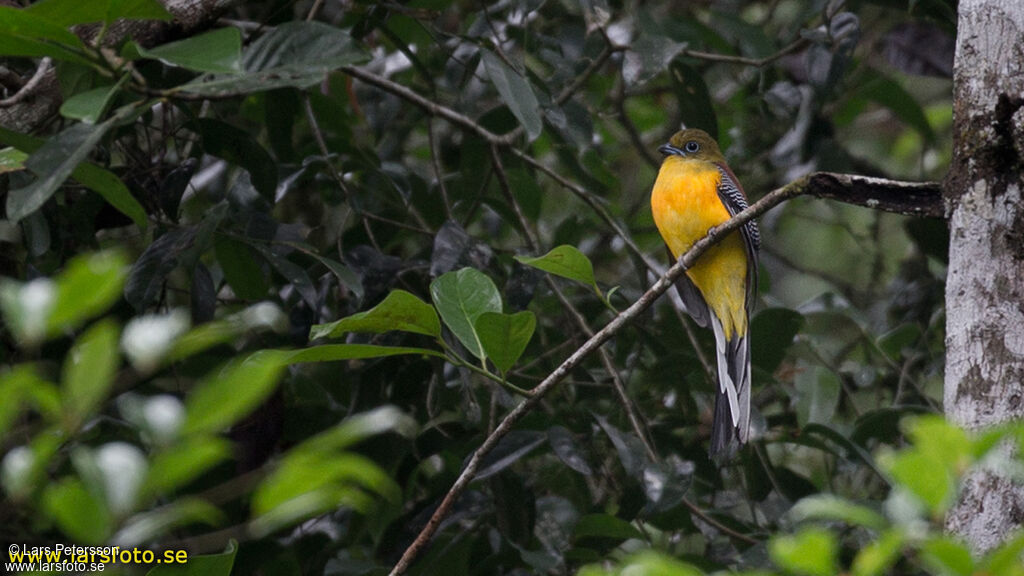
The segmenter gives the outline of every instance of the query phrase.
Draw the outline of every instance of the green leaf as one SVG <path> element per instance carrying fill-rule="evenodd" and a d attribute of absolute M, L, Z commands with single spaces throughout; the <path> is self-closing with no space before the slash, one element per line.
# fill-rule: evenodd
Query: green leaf
<path fill-rule="evenodd" d="M 66 26 L 52 22 L 31 12 L 29 8 L 23 9 L 0 5 L 0 56 L 51 57 L 55 59 L 72 61 L 87 65 L 91 64 L 89 60 L 79 54 L 76 50 L 84 50 L 85 46 L 79 38 L 68 30 Z"/>
<path fill-rule="evenodd" d="M 644 84 L 665 70 L 676 56 L 686 48 L 686 43 L 679 43 L 667 37 L 652 33 L 645 32 L 630 45 L 623 62 L 623 79 L 630 87 Z"/>
<path fill-rule="evenodd" d="M 975 574 L 975 564 L 970 551 L 964 544 L 946 536 L 936 535 L 925 541 L 921 546 L 921 552 L 922 562 L 932 573 L 946 575 L 969 576 Z"/>
<path fill-rule="evenodd" d="M 516 256 L 515 259 L 522 264 L 533 267 L 552 274 L 588 285 L 600 294 L 594 275 L 593 266 L 589 258 L 576 248 L 570 245 L 560 245 L 553 249 L 543 256 L 535 257 Z"/>
<path fill-rule="evenodd" d="M 98 193 L 109 203 L 121 212 L 132 219 L 134 223 L 144 229 L 148 223 L 148 216 L 145 210 L 141 205 L 132 195 L 121 179 L 109 171 L 89 162 L 82 162 L 72 171 L 72 178 L 91 190 Z M 31 153 L 39 149 L 46 141 L 30 136 L 13 132 L 0 126 L 0 142 L 4 142 L 13 146 L 24 152 Z"/>
<path fill-rule="evenodd" d="M 63 381 L 62 400 L 65 414 L 70 418 L 70 433 L 74 431 L 98 408 L 109 392 L 120 361 L 118 350 L 119 326 L 112 320 L 106 319 L 93 326 L 79 338 L 67 355 L 63 369 Z"/>
<path fill-rule="evenodd" d="M 216 433 L 235 423 L 253 410 L 272 393 L 285 366 L 282 352 L 275 350 L 263 350 L 233 361 L 203 378 L 186 399 L 186 419 L 183 432 L 187 434 L 194 433 Z"/>
<path fill-rule="evenodd" d="M 931 143 L 935 141 L 935 135 L 922 107 L 912 95 L 897 81 L 879 74 L 875 79 L 864 83 L 860 90 L 866 97 L 891 110 L 899 119 L 918 132 L 926 143 Z"/>
<path fill-rule="evenodd" d="M 909 347 L 916 342 L 920 340 L 922 334 L 921 329 L 917 324 L 906 323 L 880 336 L 877 341 L 878 348 L 892 361 L 899 361 L 902 356 L 903 349 Z"/>
<path fill-rule="evenodd" d="M 166 535 L 174 529 L 192 524 L 200 523 L 212 526 L 224 523 L 224 515 L 218 508 L 200 498 L 187 497 L 176 500 L 168 504 L 134 515 L 126 521 L 124 527 L 118 531 L 114 538 L 123 547 L 141 547 Z M 172 561 L 177 562 L 189 558 L 183 549 L 161 551 L 157 557 L 164 563 Z"/>
<path fill-rule="evenodd" d="M 25 169 L 24 162 L 27 158 L 28 154 L 15 148 L 6 148 L 0 151 L 0 174 L 19 171 Z"/>
<path fill-rule="evenodd" d="M 95 124 L 104 114 L 124 83 L 130 76 L 125 75 L 116 84 L 100 87 L 77 94 L 64 101 L 60 109 L 60 114 L 67 118 L 79 120 L 87 124 Z"/>
<path fill-rule="evenodd" d="M 339 424 L 306 440 L 291 450 L 293 455 L 301 452 L 310 454 L 334 452 L 345 449 L 373 436 L 392 431 L 409 438 L 415 437 L 416 421 L 393 406 L 384 405 L 369 411 L 356 414 L 347 418 Z"/>
<path fill-rule="evenodd" d="M 249 307 L 235 314 L 198 326 L 177 340 L 167 356 L 168 361 L 178 361 L 218 345 L 230 342 L 247 331 L 272 330 L 280 333 L 287 330 L 287 319 L 282 311 L 276 305 L 269 302 L 262 302 Z"/>
<path fill-rule="evenodd" d="M 617 517 L 606 514 L 589 514 L 580 518 L 573 530 L 573 536 L 577 539 L 592 537 L 614 539 L 612 540 L 642 539 L 643 535 L 637 528 L 630 523 Z"/>
<path fill-rule="evenodd" d="M 894 530 L 887 530 L 875 541 L 866 546 L 858 552 L 851 566 L 851 576 L 877 576 L 887 572 L 898 559 L 903 544 L 905 539 L 903 534 Z"/>
<path fill-rule="evenodd" d="M 923 415 L 904 421 L 906 425 L 906 431 L 916 449 L 933 460 L 942 463 L 944 468 L 950 472 L 958 475 L 964 472 L 973 461 L 973 455 L 974 451 L 971 440 L 963 429 L 947 421 L 941 415 Z"/>
<path fill-rule="evenodd" d="M 225 279 L 236 296 L 244 300 L 258 300 L 266 297 L 269 287 L 266 276 L 256 259 L 254 251 L 244 243 L 226 236 L 217 236 L 215 240 L 215 253 L 224 275 Z"/>
<path fill-rule="evenodd" d="M 179 90 L 199 95 L 218 96 L 264 91 L 284 87 L 305 88 L 322 81 L 328 73 L 342 66 L 358 63 L 366 59 L 366 54 L 356 46 L 347 32 L 339 28 L 318 22 L 288 22 L 276 27 L 253 42 L 243 53 L 242 68 L 244 72 L 240 74 L 226 74 L 211 78 L 204 77 L 179 87 Z"/>
<path fill-rule="evenodd" d="M 92 0 L 85 2 L 78 0 L 43 0 L 24 9 L 33 15 L 65 28 L 80 24 L 99 22 L 111 23 L 118 19 L 139 20 L 172 20 L 173 16 L 156 0 Z"/>
<path fill-rule="evenodd" d="M 539 136 L 543 128 L 538 101 L 530 85 L 529 81 L 492 52 L 488 50 L 481 50 L 481 55 L 485 70 L 504 102 L 526 130 L 529 140 L 532 141 Z"/>
<path fill-rule="evenodd" d="M 770 539 L 768 547 L 772 561 L 783 570 L 807 576 L 833 576 L 838 573 L 837 568 L 838 545 L 834 535 L 824 529 L 813 527 L 808 527 L 791 536 L 777 536 Z"/>
<path fill-rule="evenodd" d="M 147 576 L 230 576 L 238 549 L 237 542 L 232 539 L 224 552 L 217 554 L 195 555 L 188 555 L 186 563 L 169 563 L 159 564 L 147 572 Z"/>
<path fill-rule="evenodd" d="M 46 487 L 43 497 L 43 506 L 47 513 L 56 523 L 65 534 L 80 544 L 98 544 L 106 540 L 111 530 L 112 522 L 106 507 L 100 498 L 86 490 L 82 482 L 76 478 L 67 478 Z"/>
<path fill-rule="evenodd" d="M 253 185 L 260 193 L 262 197 L 273 203 L 275 191 L 278 183 L 277 167 L 275 161 L 263 147 L 255 141 L 249 132 L 222 121 L 210 118 L 199 118 L 194 121 L 194 129 L 202 136 L 204 150 L 209 154 L 219 157 L 248 171 Z"/>
<path fill-rule="evenodd" d="M 912 450 L 901 453 L 885 453 L 879 458 L 879 463 L 898 484 L 913 494 L 923 504 L 934 518 L 939 518 L 952 503 L 955 495 L 954 479 L 942 461 L 917 450 Z"/>
<path fill-rule="evenodd" d="M 410 332 L 436 337 L 441 335 L 440 321 L 434 308 L 411 293 L 401 290 L 394 290 L 379 304 L 370 310 L 358 313 L 331 323 L 314 325 L 310 332 L 310 339 L 323 338 L 335 338 L 349 332 L 383 333 L 394 330 Z"/>
<path fill-rule="evenodd" d="M 123 253 L 118 250 L 109 250 L 101 252 L 77 256 L 70 261 L 56 279 L 56 296 L 54 308 L 48 319 L 48 333 L 53 334 L 61 331 L 74 329 L 87 320 L 107 310 L 120 298 L 128 268 L 127 261 Z"/>
<path fill-rule="evenodd" d="M 8 218 L 17 221 L 36 211 L 50 198 L 102 139 L 114 123 L 110 120 L 100 125 L 76 124 L 49 139 L 35 152 L 26 159 L 25 166 L 39 177 L 27 186 L 9 192 L 6 204 Z"/>
<path fill-rule="evenodd" d="M 802 499 L 788 512 L 794 522 L 802 522 L 810 520 L 827 520 L 844 522 L 852 526 L 860 526 L 877 530 L 885 528 L 888 524 L 884 516 L 868 507 L 857 504 L 843 498 L 827 494 L 819 494 Z"/>
<path fill-rule="evenodd" d="M 841 386 L 838 376 L 829 369 L 818 366 L 803 365 L 802 370 L 798 371 L 794 381 L 794 386 L 798 396 L 796 409 L 799 425 L 804 426 L 810 423 L 819 423 L 824 424 L 830 422 L 838 405 Z"/>
<path fill-rule="evenodd" d="M 498 312 L 483 312 L 475 322 L 475 330 L 486 355 L 503 374 L 513 366 L 523 353 L 532 336 L 536 326 L 536 319 L 533 313 L 529 311 L 522 311 L 515 314 L 506 314 Z"/>
<path fill-rule="evenodd" d="M 758 343 L 757 354 L 753 356 L 753 364 L 769 373 L 773 373 L 779 366 L 793 343 L 794 338 L 799 332 L 804 323 L 804 317 L 799 312 L 784 308 L 767 308 L 759 311 L 753 318 L 751 322 L 751 341 Z"/>
<path fill-rule="evenodd" d="M 227 27 L 217 29 L 195 36 L 149 49 L 139 46 L 137 49 L 140 55 L 146 58 L 157 59 L 165 63 L 201 72 L 228 73 L 241 72 L 241 58 L 242 40 L 240 31 L 236 28 Z"/>
<path fill-rule="evenodd" d="M 229 457 L 232 452 L 232 444 L 224 438 L 199 436 L 183 440 L 165 451 L 159 452 L 152 457 L 142 494 L 153 497 L 171 493 L 193 481 L 214 466 Z"/>
<path fill-rule="evenodd" d="M 433 281 L 430 287 L 432 299 L 444 322 L 460 342 L 477 358 L 485 359 L 485 352 L 475 328 L 476 320 L 485 312 L 502 312 L 501 297 L 493 281 L 481 272 L 471 268 L 464 268 L 460 270 L 446 273 Z"/>
<path fill-rule="evenodd" d="M 333 345 L 323 345 L 290 352 L 283 352 L 284 361 L 290 364 L 316 362 L 325 362 L 388 357 L 398 355 L 424 355 L 445 358 L 444 354 L 438 351 L 429 349 L 412 347 L 395 347 L 361 344 L 337 344 Z"/>

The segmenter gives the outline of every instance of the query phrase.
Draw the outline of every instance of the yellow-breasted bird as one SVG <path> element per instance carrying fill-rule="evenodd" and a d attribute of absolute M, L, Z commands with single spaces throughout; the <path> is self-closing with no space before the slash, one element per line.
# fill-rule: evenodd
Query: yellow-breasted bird
<path fill-rule="evenodd" d="M 749 435 L 751 378 L 750 369 L 749 315 L 753 307 L 757 288 L 757 256 L 760 239 L 756 223 L 750 221 L 705 252 L 677 282 L 677 289 L 686 310 L 699 326 L 712 328 L 715 334 L 719 385 L 716 397 L 710 453 L 716 457 L 732 446 L 734 437 L 741 444 L 746 443 Z M 678 259 L 712 227 L 724 222 L 747 207 L 746 196 L 715 141 L 706 132 L 696 129 L 685 129 L 673 135 L 668 143 L 658 148 L 665 156 L 653 189 L 651 203 L 654 221 L 672 256 Z"/>

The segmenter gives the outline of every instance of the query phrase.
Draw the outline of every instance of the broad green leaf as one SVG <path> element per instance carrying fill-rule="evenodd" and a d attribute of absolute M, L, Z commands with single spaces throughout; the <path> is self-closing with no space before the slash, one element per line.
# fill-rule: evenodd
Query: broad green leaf
<path fill-rule="evenodd" d="M 143 311 L 157 298 L 163 289 L 164 283 L 168 275 L 181 264 L 184 254 L 193 249 L 196 243 L 197 226 L 172 228 L 156 239 L 148 246 L 133 264 L 125 283 L 124 292 L 125 299 L 137 311 Z"/>
<path fill-rule="evenodd" d="M 27 9 L 16 8 L 9 6 L 0 6 L 0 56 L 49 57 L 60 60 L 65 60 L 90 65 L 89 60 L 81 55 L 79 51 L 85 48 L 81 40 L 64 26 L 32 13 Z"/>
<path fill-rule="evenodd" d="M 379 304 L 370 310 L 358 313 L 331 323 L 314 325 L 310 332 L 310 339 L 323 338 L 335 338 L 349 332 L 359 332 L 380 333 L 396 330 L 416 333 L 436 337 L 441 335 L 440 321 L 434 308 L 411 293 L 401 290 L 394 290 Z"/>
<path fill-rule="evenodd" d="M 100 125 L 91 125 L 78 123 L 51 137 L 25 160 L 25 166 L 36 175 L 37 179 L 25 187 L 9 191 L 6 206 L 8 218 L 17 221 L 38 210 L 71 175 L 75 168 L 86 158 L 114 124 L 111 119 Z"/>
<path fill-rule="evenodd" d="M 516 256 L 515 259 L 522 264 L 536 268 L 555 275 L 585 284 L 591 287 L 600 295 L 599 290 L 596 283 L 592 264 L 588 257 L 571 245 L 560 245 L 553 249 L 543 256 L 535 257 Z"/>
<path fill-rule="evenodd" d="M 84 2 L 80 0 L 43 0 L 24 9 L 33 15 L 65 28 L 80 24 L 100 22 L 111 23 L 118 19 L 137 20 L 172 20 L 173 16 L 156 0 L 90 0 Z"/>
<path fill-rule="evenodd" d="M 485 358 L 485 352 L 475 328 L 476 320 L 485 312 L 502 312 L 501 297 L 493 281 L 480 271 L 470 268 L 464 268 L 460 270 L 446 273 L 433 281 L 430 287 L 432 299 L 444 322 L 460 342 L 475 356 L 481 359 Z"/>
<path fill-rule="evenodd" d="M 242 59 L 242 73 L 203 77 L 177 88 L 181 91 L 199 95 L 212 96 L 258 92 L 284 87 L 305 88 L 322 81 L 328 73 L 342 66 L 358 63 L 366 59 L 365 53 L 356 46 L 347 32 L 337 27 L 317 22 L 288 22 L 276 27 L 256 40 L 244 51 Z"/>
<path fill-rule="evenodd" d="M 266 297 L 269 287 L 265 273 L 257 260 L 254 252 L 247 244 L 229 237 L 218 235 L 215 240 L 215 253 L 225 279 L 235 295 L 244 300 L 258 300 Z"/>
<path fill-rule="evenodd" d="M 366 412 L 359 413 L 347 418 L 339 424 L 306 440 L 301 444 L 292 449 L 292 454 L 304 453 L 308 454 L 333 452 L 345 449 L 372 436 L 392 431 L 407 437 L 415 437 L 416 421 L 393 406 L 385 405 Z"/>
<path fill-rule="evenodd" d="M 805 426 L 810 423 L 826 423 L 830 422 L 838 405 L 841 387 L 839 377 L 831 370 L 818 366 L 806 365 L 797 373 L 794 383 L 797 395 L 797 417 L 800 425 Z"/>
<path fill-rule="evenodd" d="M 132 195 L 121 179 L 109 171 L 89 162 L 82 162 L 72 171 L 72 178 L 91 190 L 98 193 L 109 203 L 121 212 L 132 219 L 134 223 L 144 229 L 148 223 L 148 216 L 145 210 L 141 205 Z M 0 141 L 15 147 L 23 152 L 31 154 L 40 148 L 46 141 L 41 139 L 11 131 L 0 126 Z"/>
<path fill-rule="evenodd" d="M 793 343 L 794 338 L 804 324 L 804 317 L 798 312 L 784 308 L 768 308 L 761 310 L 752 318 L 750 330 L 752 342 L 758 342 L 757 354 L 753 356 L 753 364 L 772 374 L 780 365 Z"/>
<path fill-rule="evenodd" d="M 949 422 L 939 415 L 923 415 L 906 421 L 906 431 L 916 449 L 936 462 L 941 462 L 946 470 L 956 475 L 962 474 L 973 461 L 973 448 L 970 440 L 964 430 Z"/>
<path fill-rule="evenodd" d="M 127 261 L 123 253 L 117 250 L 105 251 L 77 256 L 70 261 L 56 278 L 56 296 L 53 310 L 48 319 L 48 333 L 53 334 L 59 331 L 74 329 L 85 321 L 107 310 L 120 298 L 121 292 L 128 270 Z"/>
<path fill-rule="evenodd" d="M 213 526 L 223 524 L 225 515 L 217 507 L 203 500 L 193 497 L 184 497 L 157 508 L 139 513 L 128 519 L 112 539 L 125 547 L 141 547 L 166 535 L 174 529 L 194 524 L 202 524 Z M 157 558 L 161 559 L 161 564 L 173 559 L 176 563 L 189 557 L 186 551 L 179 549 L 160 552 Z M 170 558 L 165 554 L 173 554 Z"/>
<path fill-rule="evenodd" d="M 99 497 L 86 490 L 82 482 L 76 478 L 67 478 L 47 486 L 43 495 L 43 507 L 48 516 L 52 518 L 64 533 L 79 544 L 101 544 L 111 532 L 112 522 L 106 507 Z"/>
<path fill-rule="evenodd" d="M 25 169 L 24 162 L 27 158 L 28 154 L 16 148 L 6 148 L 0 151 L 0 174 L 19 171 Z"/>
<path fill-rule="evenodd" d="M 556 455 L 562 462 L 574 470 L 580 473 L 588 476 L 593 474 L 593 471 L 574 439 L 570 431 L 562 426 L 552 426 L 547 432 L 549 444 Z"/>
<path fill-rule="evenodd" d="M 638 39 L 631 43 L 623 62 L 623 80 L 630 86 L 640 85 L 645 83 L 664 71 L 675 57 L 686 48 L 686 43 L 679 43 L 670 38 L 653 33 L 643 33 Z"/>
<path fill-rule="evenodd" d="M 129 76 L 125 74 L 120 81 L 112 85 L 99 87 L 88 91 L 76 94 L 65 101 L 60 108 L 60 112 L 64 117 L 81 121 L 87 124 L 94 124 L 102 117 Z"/>
<path fill-rule="evenodd" d="M 975 574 L 975 563 L 970 550 L 964 544 L 944 535 L 935 535 L 926 540 L 921 546 L 921 556 L 924 565 L 929 568 L 929 572 L 936 574 L 963 576 L 970 576 Z"/>
<path fill-rule="evenodd" d="M 644 550 L 628 557 L 619 564 L 613 572 L 606 571 L 601 565 L 596 564 L 583 567 L 575 576 L 704 576 L 705 572 L 689 564 L 685 563 L 665 554 L 651 550 Z M 743 573 L 754 576 L 756 573 Z"/>
<path fill-rule="evenodd" d="M 241 72 L 241 53 L 242 43 L 241 34 L 238 29 L 231 27 L 217 29 L 195 36 L 149 49 L 141 47 L 137 48 L 140 55 L 147 58 L 160 60 L 165 63 L 201 72 L 228 73 Z"/>
<path fill-rule="evenodd" d="M 238 543 L 232 538 L 224 552 L 216 554 L 188 555 L 186 563 L 165 563 L 157 565 L 147 572 L 145 576 L 231 576 L 234 562 L 238 549 Z"/>
<path fill-rule="evenodd" d="M 536 326 L 536 319 L 533 313 L 529 311 L 522 311 L 515 314 L 506 314 L 498 312 L 483 312 L 476 321 L 475 328 L 481 344 L 486 355 L 502 373 L 507 372 L 518 360 L 524 351 L 532 336 Z"/>
<path fill-rule="evenodd" d="M 917 324 L 907 323 L 887 332 L 879 337 L 876 343 L 880 350 L 892 361 L 899 361 L 902 356 L 902 350 L 921 339 L 921 329 Z"/>
<path fill-rule="evenodd" d="M 209 374 L 200 381 L 186 400 L 186 419 L 183 432 L 188 433 L 216 433 L 233 424 L 251 412 L 272 393 L 285 366 L 282 351 L 264 350 L 233 361 Z"/>
<path fill-rule="evenodd" d="M 954 479 L 945 463 L 925 453 L 913 449 L 900 453 L 885 453 L 880 458 L 879 463 L 898 484 L 913 494 L 927 509 L 932 517 L 939 518 L 951 505 L 955 495 Z"/>
<path fill-rule="evenodd" d="M 194 129 L 201 135 L 203 148 L 208 154 L 219 157 L 248 171 L 253 185 L 260 193 L 262 197 L 272 202 L 278 181 L 277 166 L 274 160 L 269 154 L 253 137 L 251 133 L 228 123 L 211 118 L 199 118 L 194 121 Z"/>
<path fill-rule="evenodd" d="M 808 527 L 791 536 L 775 536 L 769 542 L 768 548 L 772 561 L 783 570 L 806 576 L 834 576 L 838 573 L 837 568 L 838 544 L 834 535 L 826 530 L 815 527 Z"/>
<path fill-rule="evenodd" d="M 481 50 L 481 55 L 485 70 L 504 102 L 526 130 L 529 140 L 532 141 L 539 136 L 543 128 L 538 101 L 528 80 L 499 57 L 489 50 Z"/>
<path fill-rule="evenodd" d="M 444 354 L 438 351 L 429 349 L 412 347 L 394 347 L 363 344 L 336 344 L 316 346 L 297 351 L 282 352 L 284 361 L 290 364 L 316 362 L 327 362 L 360 359 L 380 358 L 398 355 L 424 355 L 445 358 Z"/>
<path fill-rule="evenodd" d="M 794 522 L 801 522 L 811 520 L 822 520 L 841 521 L 853 526 L 860 526 L 877 530 L 884 529 L 888 524 L 884 516 L 870 508 L 833 495 L 825 494 L 820 494 L 802 499 L 788 512 Z"/>
<path fill-rule="evenodd" d="M 589 514 L 580 518 L 573 531 L 573 535 L 576 539 L 592 537 L 624 540 L 633 538 L 642 539 L 643 535 L 635 526 L 623 519 L 606 514 Z"/>
<path fill-rule="evenodd" d="M 278 468 L 262 483 L 253 496 L 253 513 L 258 516 L 271 512 L 274 508 L 306 494 L 334 484 L 345 484 L 375 492 L 394 502 L 401 501 L 401 492 L 397 485 L 377 464 L 363 456 L 349 453 L 331 454 L 312 454 L 304 451 L 295 455 L 287 454 Z"/>
<path fill-rule="evenodd" d="M 189 483 L 231 455 L 232 449 L 231 443 L 225 439 L 215 436 L 198 436 L 181 441 L 165 451 L 157 452 L 152 458 L 142 493 L 148 497 L 154 497 L 173 492 Z"/>
<path fill-rule="evenodd" d="M 270 330 L 281 333 L 287 330 L 287 317 L 274 303 L 262 302 L 249 307 L 235 314 L 198 326 L 177 340 L 167 356 L 168 361 L 178 361 L 218 345 L 230 342 L 247 331 L 257 331 Z"/>
<path fill-rule="evenodd" d="M 118 326 L 113 320 L 107 319 L 94 325 L 78 339 L 67 355 L 63 369 L 63 379 L 62 400 L 64 411 L 68 416 L 72 432 L 91 415 L 107 396 L 120 362 L 117 345 L 119 332 Z"/>
<path fill-rule="evenodd" d="M 887 572 L 898 559 L 905 539 L 903 534 L 894 530 L 887 530 L 875 541 L 861 549 L 855 557 L 851 567 L 851 576 L 877 576 Z"/>

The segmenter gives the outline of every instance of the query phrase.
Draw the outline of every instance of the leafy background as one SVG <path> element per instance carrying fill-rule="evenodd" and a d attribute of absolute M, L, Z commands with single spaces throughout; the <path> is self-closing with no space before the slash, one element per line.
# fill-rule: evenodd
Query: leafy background
<path fill-rule="evenodd" d="M 101 40 L 119 19 L 169 19 L 154 0 L 88 2 L 47 0 L 22 7 L 0 7 L 0 52 L 13 70 L 31 70 L 33 56 L 53 59 L 65 104 L 33 136 L 0 128 L 0 166 L 6 210 L 2 233 L 0 424 L 3 442 L 1 540 L 39 545 L 61 542 L 190 549 L 192 570 L 206 574 L 384 574 L 411 544 L 472 454 L 503 416 L 580 344 L 641 294 L 668 264 L 647 204 L 661 144 L 683 123 L 715 134 L 752 199 L 813 169 L 913 180 L 941 180 L 951 156 L 953 2 L 731 1 L 679 3 L 572 1 L 245 2 L 205 32 L 156 45 L 115 38 L 104 50 L 76 24 L 97 23 Z M 1021 538 L 982 558 L 941 534 L 941 520 L 964 470 L 991 459 L 997 439 L 1021 434 L 1016 427 L 971 437 L 928 415 L 941 410 L 947 228 L 941 223 L 820 200 L 796 199 L 763 216 L 760 303 L 753 319 L 754 442 L 723 466 L 706 458 L 714 385 L 712 341 L 664 298 L 569 376 L 498 444 L 410 573 L 419 574 L 703 573 L 725 568 L 817 575 L 852 573 L 1020 574 Z M 1014 471 L 1020 462 L 994 457 Z"/>

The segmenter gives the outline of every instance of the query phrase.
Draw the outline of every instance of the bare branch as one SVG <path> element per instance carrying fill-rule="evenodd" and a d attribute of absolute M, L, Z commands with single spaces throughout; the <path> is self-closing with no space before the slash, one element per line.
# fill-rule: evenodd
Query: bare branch
<path fill-rule="evenodd" d="M 455 503 L 475 477 L 483 459 L 514 426 L 591 353 L 598 349 L 629 322 L 641 314 L 662 294 L 669 289 L 686 269 L 693 266 L 699 256 L 724 237 L 744 224 L 787 199 L 806 193 L 807 187 L 804 178 L 768 194 L 750 207 L 726 222 L 709 230 L 706 236 L 694 244 L 655 284 L 627 309 L 618 315 L 583 344 L 537 386 L 532 390 L 533 394 L 509 412 L 475 452 L 428 522 L 391 571 L 391 576 L 398 576 L 405 573 L 436 532 L 444 518 L 450 513 Z"/>
<path fill-rule="evenodd" d="M 40 61 L 32 77 L 13 95 L 7 98 L 0 100 L 0 108 L 7 108 L 19 103 L 31 97 L 43 81 L 47 74 L 51 69 L 51 59 L 47 57 Z"/>

